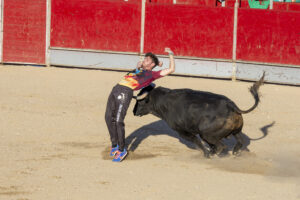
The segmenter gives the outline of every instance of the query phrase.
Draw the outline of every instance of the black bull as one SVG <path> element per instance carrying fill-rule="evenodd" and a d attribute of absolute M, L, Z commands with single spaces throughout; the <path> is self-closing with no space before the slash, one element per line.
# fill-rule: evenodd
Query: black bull
<path fill-rule="evenodd" d="M 255 102 L 253 106 L 247 110 L 242 110 L 231 100 L 225 96 L 208 92 L 191 90 L 192 89 L 174 89 L 174 90 L 162 87 L 155 88 L 152 86 L 148 86 L 141 91 L 136 98 L 136 103 L 133 111 L 135 116 L 142 116 L 150 113 L 162 119 L 183 138 L 193 142 L 203 150 L 205 157 L 208 157 L 212 154 L 221 154 L 227 147 L 220 141 L 224 138 L 233 135 L 237 141 L 237 142 L 233 149 L 233 154 L 239 154 L 244 144 L 241 133 L 243 125 L 243 119 L 242 114 L 248 113 L 255 109 L 260 101 L 258 93 L 259 86 L 263 84 L 264 78 L 264 73 L 260 80 L 254 83 L 250 89 L 250 91 L 255 100 Z M 202 140 L 203 140 L 209 145 L 209 149 L 205 148 L 205 144 Z M 198 136 L 202 139 L 201 141 Z"/>

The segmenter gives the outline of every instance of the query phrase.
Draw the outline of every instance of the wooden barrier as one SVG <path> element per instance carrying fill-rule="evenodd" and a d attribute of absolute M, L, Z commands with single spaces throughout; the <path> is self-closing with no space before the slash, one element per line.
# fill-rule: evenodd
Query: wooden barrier
<path fill-rule="evenodd" d="M 52 0 L 51 35 L 51 47 L 57 47 L 81 49 L 87 49 L 108 51 L 129 52 L 139 52 L 141 24 L 141 4 L 134 1 L 130 1 L 126 2 L 121 0 L 117 1 L 101 0 L 73 0 L 69 1 L 63 0 Z"/>
<path fill-rule="evenodd" d="M 177 56 L 188 59 L 192 58 L 224 60 L 231 61 L 233 57 L 233 25 L 234 9 L 229 5 L 234 0 L 226 0 L 226 8 L 216 7 L 216 1 L 200 0 L 147 0 L 145 8 L 145 23 L 143 27 L 142 0 L 51 0 L 51 21 L 50 48 L 86 51 L 125 53 L 138 55 L 150 51 L 163 55 L 165 47 L 171 47 Z M 246 0 L 241 0 L 241 6 L 238 10 L 236 61 L 264 63 L 271 64 L 300 66 L 300 39 L 299 35 L 300 29 L 300 9 L 299 4 L 292 3 L 288 4 L 274 4 L 274 10 L 250 9 L 246 8 Z M 46 0 L 37 0 L 33 2 L 24 0 L 4 0 L 3 49 L 3 62 L 12 63 L 26 63 L 45 64 L 46 38 Z M 199 6 L 203 3 L 207 6 Z"/>
<path fill-rule="evenodd" d="M 288 12 L 267 10 L 249 9 L 239 9 L 238 21 L 237 48 L 237 60 L 261 62 L 262 63 L 274 63 L 281 64 L 300 65 L 300 25 L 299 27 L 300 19 L 300 12 Z"/>
<path fill-rule="evenodd" d="M 45 64 L 46 34 L 46 0 L 37 0 L 33 1 L 23 0 L 4 0 L 3 27 L 3 56 L 2 61 L 12 63 L 24 63 Z"/>
<path fill-rule="evenodd" d="M 233 17 L 233 9 L 229 8 L 217 8 L 201 7 L 194 5 L 165 5 L 148 3 L 146 7 L 145 43 L 145 52 L 152 51 L 159 54 L 163 54 L 164 47 L 171 47 L 177 56 L 187 56 L 207 58 L 232 59 Z"/>

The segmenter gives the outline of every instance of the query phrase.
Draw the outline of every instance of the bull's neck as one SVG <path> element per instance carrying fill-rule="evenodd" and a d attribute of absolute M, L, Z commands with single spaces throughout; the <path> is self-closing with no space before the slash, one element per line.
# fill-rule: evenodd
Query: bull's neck
<path fill-rule="evenodd" d="M 154 103 L 152 104 L 151 113 L 152 114 L 155 116 L 160 118 L 163 119 L 165 118 L 165 110 L 164 106 L 165 107 L 161 101 L 162 100 L 158 98 L 153 101 Z"/>
<path fill-rule="evenodd" d="M 163 113 L 158 110 L 160 109 L 153 108 L 151 112 L 151 114 L 152 114 L 157 117 L 161 119 L 164 119 Z"/>
<path fill-rule="evenodd" d="M 170 89 L 162 87 L 157 87 L 159 88 L 155 88 L 150 94 L 150 102 L 152 102 L 152 106 L 151 113 L 152 114 L 162 119 L 165 119 L 166 109 L 165 98 L 166 92 L 167 94 L 170 90 Z"/>

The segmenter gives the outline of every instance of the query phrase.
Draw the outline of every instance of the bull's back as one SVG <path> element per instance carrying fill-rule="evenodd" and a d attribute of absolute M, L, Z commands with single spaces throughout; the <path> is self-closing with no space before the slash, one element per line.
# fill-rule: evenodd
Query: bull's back
<path fill-rule="evenodd" d="M 236 113 L 232 107 L 234 103 L 229 99 L 225 96 L 208 92 L 198 91 L 187 89 L 177 89 L 171 91 L 165 95 L 164 99 L 167 106 L 167 110 L 175 111 L 173 112 L 167 112 L 164 120 L 174 129 L 185 129 L 185 131 L 195 131 L 193 132 L 205 131 L 209 129 L 214 128 L 218 129 L 225 125 L 233 119 L 237 118 Z"/>
<path fill-rule="evenodd" d="M 177 89 L 171 91 L 165 95 L 165 99 L 168 99 L 170 105 L 181 107 L 186 107 L 184 108 L 191 106 L 196 109 L 207 110 L 213 110 L 217 107 L 222 106 L 226 106 L 231 103 L 233 103 L 230 99 L 225 96 L 213 93 L 201 91 L 197 91 L 189 89 Z"/>

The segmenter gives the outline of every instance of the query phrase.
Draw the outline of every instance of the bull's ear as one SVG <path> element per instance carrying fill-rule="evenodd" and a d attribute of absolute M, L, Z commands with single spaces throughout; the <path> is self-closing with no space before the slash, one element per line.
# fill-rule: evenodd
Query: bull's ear
<path fill-rule="evenodd" d="M 135 98 L 138 100 L 142 100 L 148 96 L 146 95 L 150 94 L 147 92 L 143 92 L 145 93 L 140 94 Z"/>

